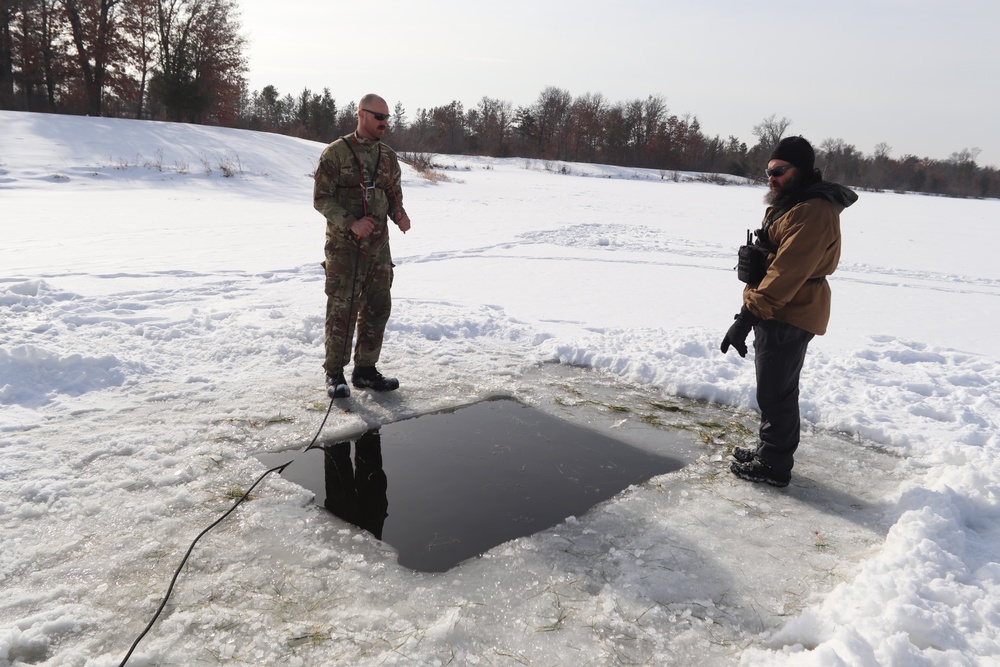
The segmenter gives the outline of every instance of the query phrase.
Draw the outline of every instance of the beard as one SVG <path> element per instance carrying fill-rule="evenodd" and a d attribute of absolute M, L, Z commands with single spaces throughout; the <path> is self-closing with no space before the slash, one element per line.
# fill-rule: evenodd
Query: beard
<path fill-rule="evenodd" d="M 797 169 L 795 170 L 787 182 L 781 187 L 774 189 L 769 188 L 768 192 L 764 195 L 764 203 L 770 206 L 774 206 L 789 200 L 793 200 L 804 188 L 804 182 Z"/>

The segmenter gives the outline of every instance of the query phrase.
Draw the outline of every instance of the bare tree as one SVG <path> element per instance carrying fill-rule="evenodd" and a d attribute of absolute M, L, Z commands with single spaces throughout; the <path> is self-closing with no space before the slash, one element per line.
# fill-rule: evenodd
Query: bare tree
<path fill-rule="evenodd" d="M 57 0 L 18 0 L 7 2 L 0 0 L 0 14 L 5 16 L 6 25 L 0 27 L 5 50 L 10 47 L 9 56 L 4 55 L 2 67 L 4 73 L 0 77 L 0 100 L 6 98 L 11 107 L 32 110 L 45 109 L 51 111 L 56 111 L 57 97 L 71 87 L 70 67 L 65 56 L 67 48 L 62 35 L 66 32 L 62 13 L 57 6 Z"/>
<path fill-rule="evenodd" d="M 116 77 L 112 82 L 112 89 L 126 103 L 132 106 L 136 118 L 142 118 L 149 82 L 157 51 L 157 0 L 130 0 L 122 5 L 123 13 L 120 20 L 122 44 L 122 60 L 130 75 L 126 77 Z"/>
<path fill-rule="evenodd" d="M 537 140 L 540 156 L 556 159 L 563 157 L 562 150 L 569 132 L 565 126 L 566 117 L 571 106 L 572 98 L 568 91 L 550 86 L 541 93 L 533 109 L 534 113 Z"/>
<path fill-rule="evenodd" d="M 981 149 L 977 148 L 965 148 L 960 151 L 952 153 L 948 161 L 953 166 L 954 172 L 954 185 L 956 194 L 965 195 L 974 191 L 974 179 L 978 170 L 976 162 Z"/>
<path fill-rule="evenodd" d="M 950 156 L 949 161 L 956 165 L 975 164 L 975 161 L 982 150 L 978 148 L 965 148 L 960 151 L 954 152 Z"/>
<path fill-rule="evenodd" d="M 75 46 L 77 63 L 82 74 L 86 92 L 87 114 L 95 116 L 101 116 L 106 74 L 115 56 L 117 8 L 120 0 L 61 0 L 70 24 L 73 42 Z"/>
<path fill-rule="evenodd" d="M 777 121 L 776 114 L 772 114 L 764 119 L 758 124 L 754 126 L 752 132 L 758 139 L 758 145 L 763 150 L 770 149 L 780 141 L 788 127 L 792 124 L 792 121 L 784 117 Z"/>
<path fill-rule="evenodd" d="M 825 164 L 825 173 L 829 179 L 854 184 L 858 182 L 861 172 L 863 155 L 852 145 L 839 138 L 835 139 L 830 138 L 823 141 L 820 145 L 818 155 Z"/>
<path fill-rule="evenodd" d="M 0 0 L 0 108 L 6 108 L 13 97 L 13 58 L 14 54 L 13 43 L 12 22 L 19 0 Z"/>
<path fill-rule="evenodd" d="M 572 158 L 586 162 L 594 162 L 598 161 L 604 133 L 604 117 L 607 111 L 607 102 L 601 94 L 585 93 L 574 101 L 570 112 L 573 133 L 570 144 Z"/>
<path fill-rule="evenodd" d="M 890 170 L 890 158 L 891 148 L 886 142 L 881 142 L 875 146 L 869 171 L 870 184 L 873 189 L 880 191 L 886 187 L 891 177 Z"/>
<path fill-rule="evenodd" d="M 239 33 L 238 9 L 234 0 L 158 0 L 157 30 L 160 50 L 158 67 L 152 82 L 155 91 L 172 119 L 199 122 L 207 120 L 219 123 L 232 122 L 239 116 L 240 91 L 246 66 L 243 50 L 245 40 Z"/>
<path fill-rule="evenodd" d="M 641 99 L 636 99 L 625 103 L 624 112 L 625 126 L 627 134 L 627 145 L 632 160 L 636 163 L 638 162 L 640 150 L 646 139 L 644 132 L 643 113 L 643 105 Z"/>
<path fill-rule="evenodd" d="M 210 99 L 208 113 L 199 118 L 199 122 L 227 125 L 232 124 L 239 115 L 239 96 L 247 68 L 247 63 L 244 50 L 246 42 L 240 31 L 242 27 L 239 18 L 238 0 L 206 0 L 207 9 L 203 20 L 197 25 L 196 59 L 199 76 L 209 91 Z"/>
<path fill-rule="evenodd" d="M 33 36 L 28 32 L 24 33 L 24 38 L 36 40 L 38 53 L 41 59 L 41 68 L 48 108 L 54 111 L 57 106 L 57 93 L 60 88 L 65 89 L 71 66 L 65 55 L 67 50 L 64 36 L 64 24 L 57 9 L 57 0 L 36 0 L 35 5 L 38 12 L 38 34 Z"/>
<path fill-rule="evenodd" d="M 650 95 L 642 103 L 642 131 L 643 143 L 639 147 L 638 160 L 640 165 L 650 167 L 661 161 L 656 156 L 656 146 L 658 138 L 662 136 L 668 112 L 668 108 L 665 99 L 660 95 Z"/>

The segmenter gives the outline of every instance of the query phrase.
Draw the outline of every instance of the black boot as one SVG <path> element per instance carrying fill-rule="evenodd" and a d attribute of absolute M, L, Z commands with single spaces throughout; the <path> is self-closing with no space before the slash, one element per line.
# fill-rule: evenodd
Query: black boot
<path fill-rule="evenodd" d="M 790 479 L 790 474 L 786 475 L 779 475 L 769 466 L 757 459 L 746 462 L 733 462 L 730 466 L 731 472 L 738 477 L 747 481 L 758 483 L 763 482 L 776 487 L 784 487 L 788 486 Z"/>
<path fill-rule="evenodd" d="M 342 370 L 334 375 L 327 374 L 326 381 L 327 392 L 330 398 L 334 399 L 350 397 L 350 389 L 347 384 L 343 371 Z"/>
<path fill-rule="evenodd" d="M 386 378 L 377 370 L 375 366 L 355 366 L 352 375 L 352 383 L 355 388 L 370 388 L 379 392 L 391 391 L 396 390 L 399 386 L 399 381 L 395 378 Z"/>

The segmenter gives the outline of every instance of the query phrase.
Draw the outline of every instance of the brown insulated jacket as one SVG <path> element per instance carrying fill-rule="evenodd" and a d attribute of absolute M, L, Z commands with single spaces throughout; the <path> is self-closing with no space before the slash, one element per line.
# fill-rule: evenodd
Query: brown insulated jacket
<path fill-rule="evenodd" d="M 831 310 L 831 289 L 825 277 L 833 274 L 837 267 L 841 252 L 840 211 L 857 201 L 857 194 L 845 187 L 824 181 L 817 177 L 816 181 L 807 187 L 799 201 L 783 212 L 770 206 L 765 214 L 765 226 L 772 250 L 768 258 L 767 272 L 758 285 L 746 285 L 743 302 L 751 312 L 762 319 L 782 321 L 819 336 L 826 332 Z"/>

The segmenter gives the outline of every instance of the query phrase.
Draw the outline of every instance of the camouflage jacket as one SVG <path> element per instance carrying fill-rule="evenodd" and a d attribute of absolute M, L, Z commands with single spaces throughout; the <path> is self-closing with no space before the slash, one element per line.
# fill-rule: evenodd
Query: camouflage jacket
<path fill-rule="evenodd" d="M 356 132 L 331 142 L 322 153 L 314 178 L 313 204 L 315 209 L 326 217 L 326 241 L 328 249 L 343 247 L 359 248 L 367 254 L 374 254 L 384 247 L 389 239 L 387 220 L 397 221 L 406 215 L 402 205 L 401 172 L 397 156 L 391 148 L 379 141 L 358 137 Z M 375 220 L 375 229 L 369 236 L 359 240 L 350 232 L 350 225 L 366 215 Z M 363 172 L 359 174 L 359 161 Z"/>

